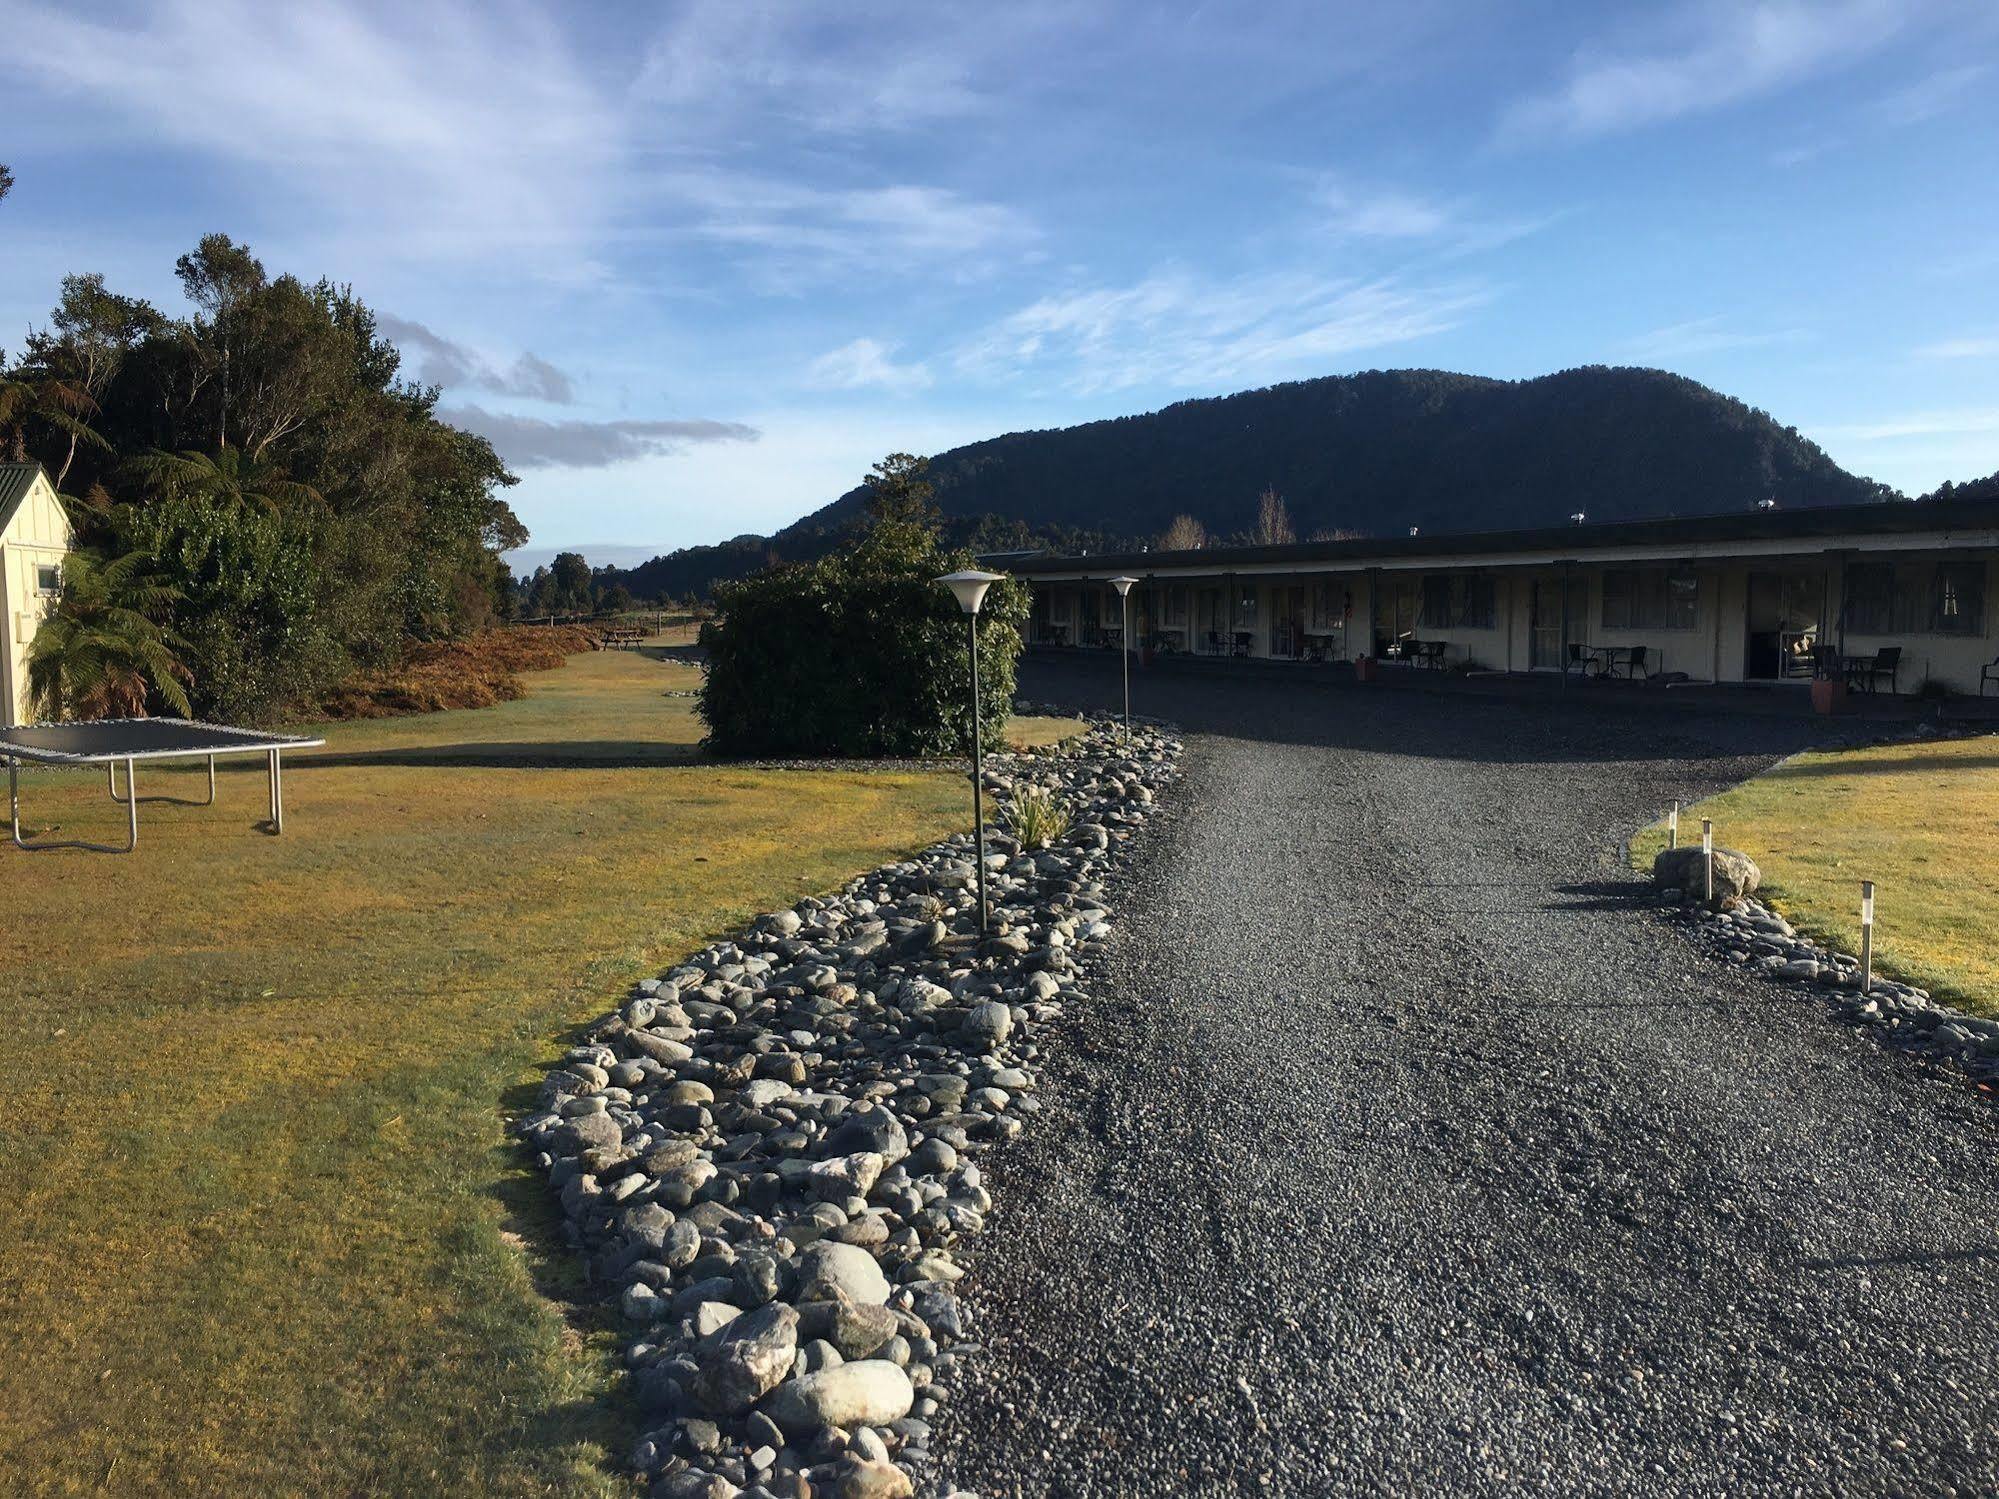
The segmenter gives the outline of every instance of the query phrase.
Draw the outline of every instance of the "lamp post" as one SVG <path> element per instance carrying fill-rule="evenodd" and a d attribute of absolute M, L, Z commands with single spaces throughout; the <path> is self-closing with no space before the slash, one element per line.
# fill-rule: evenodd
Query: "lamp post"
<path fill-rule="evenodd" d="M 1712 819 L 1702 818 L 1702 843 L 1704 858 L 1704 897 L 1707 904 L 1712 906 L 1714 894 L 1714 844 Z"/>
<path fill-rule="evenodd" d="M 977 617 L 988 589 L 1001 575 L 975 570 L 961 570 L 935 580 L 950 588 L 968 621 L 970 647 L 972 776 L 976 853 L 975 869 L 980 933 L 984 935 L 988 929 L 983 810 L 981 745 L 982 730 L 978 669 Z"/>
<path fill-rule="evenodd" d="M 1123 689 L 1124 703 L 1124 742 L 1128 749 L 1130 741 L 1130 718 L 1129 665 L 1131 645 L 1128 596 L 1131 588 L 1139 581 L 1132 576 L 1121 576 L 1110 580 L 1111 585 L 1117 592 L 1121 600 Z"/>

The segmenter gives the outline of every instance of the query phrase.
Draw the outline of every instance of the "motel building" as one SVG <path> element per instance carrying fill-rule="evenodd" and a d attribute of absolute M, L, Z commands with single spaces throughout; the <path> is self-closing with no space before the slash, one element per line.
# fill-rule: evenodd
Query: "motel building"
<path fill-rule="evenodd" d="M 1326 664 L 1367 660 L 1361 668 L 1602 675 L 1666 683 L 1762 683 L 1803 688 L 1820 675 L 1866 691 L 1912 693 L 1929 681 L 1955 693 L 1999 692 L 1998 501 L 1942 500 L 1791 509 L 1512 531 L 1094 556 L 1022 555 L 1004 564 L 1033 587 L 1029 645 L 1052 649 L 1117 649 L 1123 646 L 1120 600 L 1109 580 L 1129 575 L 1132 648 L 1157 654 Z"/>

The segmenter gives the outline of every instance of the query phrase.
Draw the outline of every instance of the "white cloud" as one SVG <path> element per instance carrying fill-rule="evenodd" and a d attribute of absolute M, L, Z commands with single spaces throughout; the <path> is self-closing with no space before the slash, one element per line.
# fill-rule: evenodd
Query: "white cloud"
<path fill-rule="evenodd" d="M 1408 342 L 1448 330 L 1489 297 L 1483 288 L 1469 284 L 1409 288 L 1391 280 L 1355 281 L 1299 272 L 1267 273 L 1220 282 L 1177 270 L 1158 273 L 1132 286 L 1095 288 L 1045 297 L 998 322 L 958 351 L 957 366 L 968 375 L 992 379 L 1044 373 L 1069 392 L 1088 395 L 1144 386 L 1184 387 L 1280 378 L 1300 372 L 1325 373 L 1328 365 L 1358 351 Z"/>
<path fill-rule="evenodd" d="M 700 419 L 625 420 L 548 420 L 493 411 L 470 403 L 438 409 L 441 419 L 487 438 L 503 460 L 513 467 L 596 468 L 678 453 L 692 444 L 758 441 L 759 430 L 746 424 Z"/>
<path fill-rule="evenodd" d="M 445 4 L 371 11 L 359 5 L 274 6 L 245 0 L 168 0 L 118 23 L 88 19 L 69 7 L 16 0 L 0 6 L 14 73 L 60 100 L 61 128 L 80 137 L 120 130 L 129 138 L 197 151 L 258 174 L 264 196 L 303 208 L 322 230 L 368 234 L 389 254 L 525 252 L 563 263 L 579 238 L 607 212 L 621 134 L 602 92 L 580 75 L 549 18 L 517 6 Z M 14 125 L 36 119 L 38 107 L 16 97 Z"/>
<path fill-rule="evenodd" d="M 879 388 L 895 394 L 906 394 L 927 388 L 934 382 L 928 366 L 919 362 L 899 364 L 893 360 L 894 348 L 864 336 L 819 357 L 807 367 L 806 383 L 820 388 L 847 389 Z"/>
<path fill-rule="evenodd" d="M 1625 347 L 1636 357 L 1653 360 L 1683 358 L 1734 350 L 1797 342 L 1807 336 L 1805 330 L 1796 328 L 1751 332 L 1733 329 L 1718 315 L 1657 328 L 1627 341 Z"/>
<path fill-rule="evenodd" d="M 421 323 L 385 314 L 378 318 L 380 332 L 406 355 L 414 351 L 419 357 L 415 372 L 422 381 L 448 389 L 476 388 L 494 393 L 564 404 L 574 402 L 573 383 L 565 372 L 530 352 L 523 352 L 508 364 L 496 364 L 466 345 L 442 336 Z"/>
<path fill-rule="evenodd" d="M 1917 348 L 1914 352 L 1917 357 L 1939 359 L 1978 359 L 1999 357 L 1999 335 L 1961 337 L 1944 340 Z"/>
<path fill-rule="evenodd" d="M 1392 190 L 1360 191 L 1334 180 L 1321 183 L 1314 197 L 1325 211 L 1329 227 L 1337 234 L 1362 238 L 1421 239 L 1432 237 L 1455 225 L 1458 217 L 1456 206 L 1438 203 L 1416 195 Z"/>
<path fill-rule="evenodd" d="M 1494 139 L 1501 145 L 1596 137 L 1716 109 L 1783 89 L 1859 58 L 1895 35 L 1922 6 L 1910 0 L 1761 0 L 1743 5 L 1710 2 L 1679 10 L 1665 26 L 1669 34 L 1649 48 L 1611 51 L 1589 46 L 1575 53 L 1566 82 L 1551 91 L 1516 101 L 1501 114 Z"/>

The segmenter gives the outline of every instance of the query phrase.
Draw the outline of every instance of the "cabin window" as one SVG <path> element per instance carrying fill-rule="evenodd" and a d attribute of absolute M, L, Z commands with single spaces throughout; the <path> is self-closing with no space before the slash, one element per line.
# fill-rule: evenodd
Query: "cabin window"
<path fill-rule="evenodd" d="M 60 593 L 61 583 L 60 566 L 49 564 L 38 564 L 36 568 L 36 584 L 38 592 L 45 595 L 54 595 Z"/>
<path fill-rule="evenodd" d="M 1850 633 L 1880 635 L 1925 633 L 1974 635 L 1983 633 L 1984 564 L 1979 562 L 1946 562 L 1938 563 L 1855 563 L 1847 573 L 1843 624 Z"/>
<path fill-rule="evenodd" d="M 1698 624 L 1698 579 L 1691 573 L 1660 568 L 1607 570 L 1602 577 L 1601 620 L 1605 630 L 1694 630 Z"/>
<path fill-rule="evenodd" d="M 1183 585 L 1173 585 L 1164 589 L 1161 610 L 1161 623 L 1168 626 L 1183 627 L 1187 624 L 1188 604 L 1188 588 Z"/>
<path fill-rule="evenodd" d="M 1492 577 L 1476 574 L 1432 574 L 1423 578 L 1420 626 L 1426 629 L 1492 629 L 1496 614 L 1496 588 Z"/>

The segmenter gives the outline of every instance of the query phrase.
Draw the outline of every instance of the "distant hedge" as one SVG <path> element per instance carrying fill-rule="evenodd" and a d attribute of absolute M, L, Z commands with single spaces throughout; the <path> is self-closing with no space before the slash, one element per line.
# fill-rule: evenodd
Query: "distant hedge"
<path fill-rule="evenodd" d="M 700 636 L 708 658 L 700 705 L 712 749 L 736 756 L 905 756 L 960 753 L 968 746 L 968 633 L 965 617 L 937 576 L 974 564 L 969 553 L 944 551 L 932 526 L 911 518 L 880 518 L 858 541 L 820 561 L 784 566 L 717 588 L 720 619 L 704 625 Z M 1008 716 L 1029 601 L 1025 584 L 1005 578 L 989 591 L 980 620 L 981 711 L 987 744 L 998 743 Z"/>

